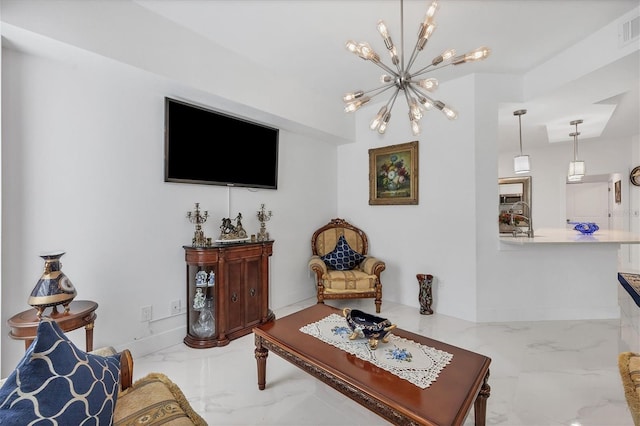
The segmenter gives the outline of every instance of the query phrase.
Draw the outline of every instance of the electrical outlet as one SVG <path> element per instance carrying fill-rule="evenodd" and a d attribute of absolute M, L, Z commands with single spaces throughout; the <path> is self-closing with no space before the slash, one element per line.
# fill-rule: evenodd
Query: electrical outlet
<path fill-rule="evenodd" d="M 175 300 L 171 302 L 171 308 L 170 306 L 171 311 L 171 315 L 175 315 L 180 314 L 181 310 L 181 301 L 179 300 Z"/>
<path fill-rule="evenodd" d="M 150 321 L 152 317 L 152 306 L 148 305 L 150 306 L 145 306 L 141 307 L 140 316 L 140 322 Z"/>

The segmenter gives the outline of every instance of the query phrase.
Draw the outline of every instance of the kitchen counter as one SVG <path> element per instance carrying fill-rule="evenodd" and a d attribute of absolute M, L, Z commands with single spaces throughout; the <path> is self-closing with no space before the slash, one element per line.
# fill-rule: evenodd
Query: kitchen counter
<path fill-rule="evenodd" d="M 506 234 L 501 234 L 499 239 L 500 243 L 512 245 L 528 245 L 551 244 L 600 244 L 604 243 L 611 244 L 640 244 L 640 235 L 626 231 L 616 230 L 599 230 L 591 235 L 584 235 L 570 228 L 565 229 L 559 228 L 545 228 L 534 231 L 534 237 L 530 238 L 523 236 L 514 237 Z"/>

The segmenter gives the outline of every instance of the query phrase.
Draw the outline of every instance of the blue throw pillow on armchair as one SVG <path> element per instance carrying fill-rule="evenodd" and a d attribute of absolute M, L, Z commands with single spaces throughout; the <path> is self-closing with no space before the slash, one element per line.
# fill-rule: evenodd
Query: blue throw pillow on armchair
<path fill-rule="evenodd" d="M 0 390 L 0 424 L 5 425 L 108 425 L 112 423 L 114 409 L 119 390 L 120 354 L 105 357 L 87 353 L 77 348 L 65 335 L 56 323 L 48 318 L 43 318 L 38 326 L 36 337 L 15 369 L 9 376 Z"/>
<path fill-rule="evenodd" d="M 329 269 L 342 271 L 354 269 L 357 266 L 365 259 L 365 256 L 353 250 L 349 245 L 343 235 L 341 235 L 333 251 L 330 252 L 321 257 Z"/>

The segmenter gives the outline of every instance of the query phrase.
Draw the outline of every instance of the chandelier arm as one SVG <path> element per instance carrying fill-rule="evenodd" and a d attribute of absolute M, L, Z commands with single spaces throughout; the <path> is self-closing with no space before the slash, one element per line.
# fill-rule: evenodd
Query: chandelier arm
<path fill-rule="evenodd" d="M 377 92 L 370 96 L 372 98 L 382 93 L 395 86 L 395 83 L 390 83 L 376 88 L 365 91 L 363 91 L 363 95 L 368 93 Z"/>
<path fill-rule="evenodd" d="M 396 89 L 394 93 L 387 102 L 386 107 L 387 107 L 387 111 L 390 112 L 392 108 L 399 93 L 400 89 L 399 87 L 396 87 Z"/>
<path fill-rule="evenodd" d="M 420 39 L 419 38 L 414 46 L 412 53 L 407 66 L 405 70 L 409 70 L 413 65 L 419 54 L 418 46 L 420 41 Z"/>
<path fill-rule="evenodd" d="M 407 105 L 409 109 L 410 112 L 411 110 L 411 103 L 409 97 L 409 93 L 408 95 L 407 90 L 404 90 L 404 96 L 407 103 Z"/>
<path fill-rule="evenodd" d="M 414 73 L 411 74 L 411 77 L 415 77 L 424 74 L 428 72 L 432 72 L 448 66 L 453 65 L 449 62 L 441 65 L 437 67 L 430 69 L 433 65 L 431 64 L 428 65 L 419 70 Z"/>
<path fill-rule="evenodd" d="M 429 100 L 430 102 L 435 103 L 436 101 L 427 94 L 423 92 L 420 88 L 415 86 L 413 84 L 409 85 L 409 87 L 419 98 L 421 96 Z"/>
<path fill-rule="evenodd" d="M 393 74 L 394 77 L 399 77 L 399 74 L 391 68 L 389 67 L 384 63 L 380 61 L 375 61 L 377 62 L 372 61 L 372 63 L 373 63 L 381 68 L 387 72 L 391 74 Z"/>

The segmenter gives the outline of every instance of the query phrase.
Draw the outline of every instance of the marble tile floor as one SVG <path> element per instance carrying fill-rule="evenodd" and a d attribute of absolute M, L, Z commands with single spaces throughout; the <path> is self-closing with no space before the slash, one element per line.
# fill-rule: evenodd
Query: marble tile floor
<path fill-rule="evenodd" d="M 627 407 L 617 366 L 617 354 L 625 349 L 620 341 L 620 320 L 555 321 L 495 323 L 474 323 L 440 314 L 420 315 L 418 308 L 383 301 L 381 316 L 392 319 L 399 327 L 491 357 L 490 378 L 491 394 L 487 404 L 487 425 L 522 426 L 634 426 Z M 195 349 L 179 344 L 134 360 L 134 380 L 152 372 L 161 372 L 178 384 L 196 411 L 211 425 L 326 425 L 330 426 L 385 425 L 389 423 L 273 353 L 267 359 L 267 388 L 262 391 L 258 391 L 253 333 L 220 348 Z M 372 299 L 345 301 L 330 301 L 326 303 L 340 308 L 350 307 L 374 314 L 375 310 Z M 316 303 L 314 298 L 274 311 L 277 319 Z M 474 425 L 473 409 L 464 425 Z"/>

